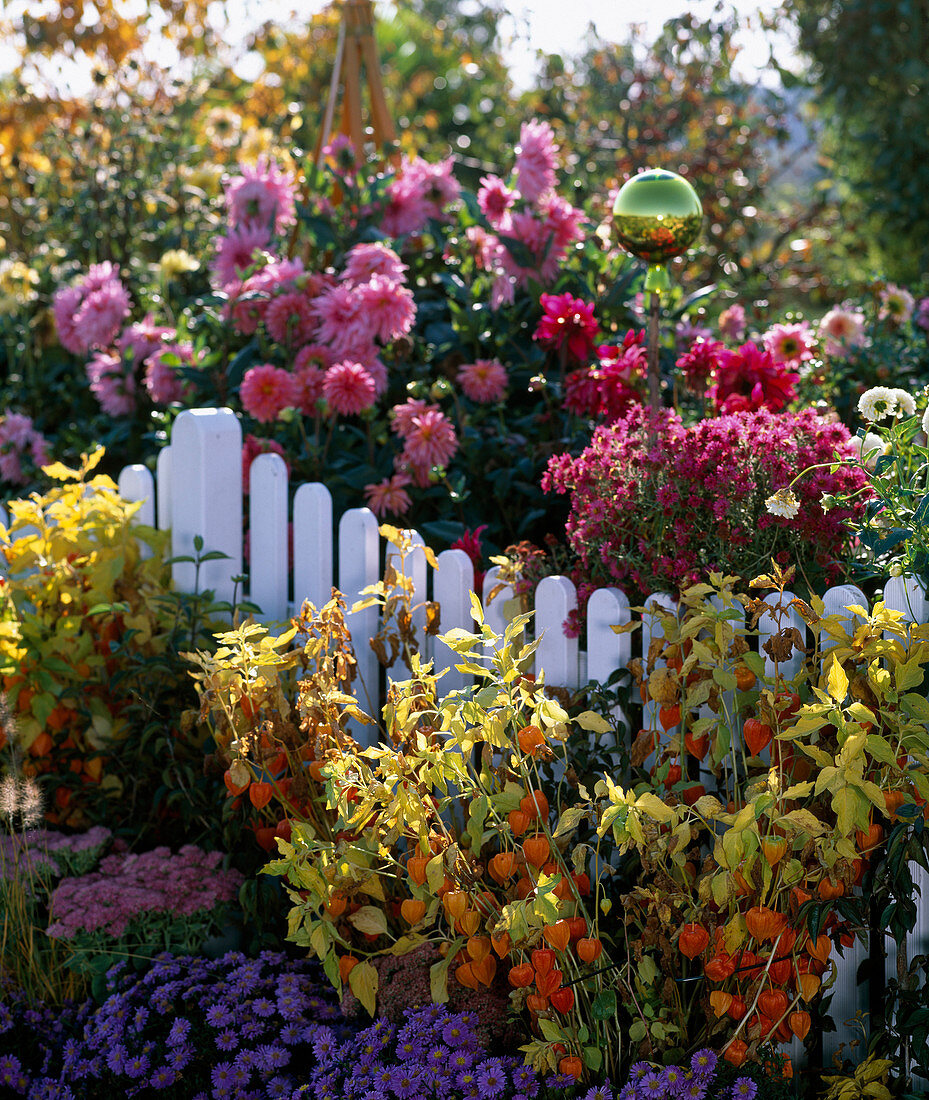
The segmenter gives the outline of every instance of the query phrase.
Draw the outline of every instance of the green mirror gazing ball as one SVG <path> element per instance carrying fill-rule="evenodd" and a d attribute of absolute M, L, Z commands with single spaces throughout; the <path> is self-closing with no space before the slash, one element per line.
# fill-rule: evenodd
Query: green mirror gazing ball
<path fill-rule="evenodd" d="M 660 169 L 649 169 L 638 174 L 624 184 L 617 195 L 613 209 L 613 219 L 619 242 L 630 253 L 651 265 L 662 264 L 684 253 L 698 237 L 703 221 L 702 205 L 692 185 L 678 174 Z"/>

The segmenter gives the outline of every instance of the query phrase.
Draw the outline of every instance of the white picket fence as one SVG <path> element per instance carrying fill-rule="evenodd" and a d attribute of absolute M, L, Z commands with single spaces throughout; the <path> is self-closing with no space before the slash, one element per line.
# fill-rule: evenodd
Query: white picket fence
<path fill-rule="evenodd" d="M 246 594 L 269 624 L 286 622 L 307 598 L 318 607 L 329 599 L 334 585 L 345 594 L 349 608 L 364 588 L 382 577 L 387 549 L 379 537 L 377 519 L 368 508 L 350 509 L 334 525 L 331 495 L 323 484 L 302 484 L 295 490 L 291 512 L 287 467 L 275 453 L 257 456 L 250 468 L 248 501 L 248 582 L 245 590 L 233 579 L 244 573 L 242 439 L 238 417 L 226 408 L 182 411 L 175 422 L 170 445 L 159 452 L 155 477 L 141 464 L 124 468 L 117 482 L 124 498 L 142 502 L 139 521 L 171 531 L 173 556 L 194 555 L 194 537 L 203 538 L 203 551 L 222 551 L 227 557 L 202 564 L 198 584 L 226 601 Z M 534 632 L 540 643 L 535 655 L 535 672 L 553 685 L 575 688 L 591 680 L 604 681 L 637 653 L 644 656 L 660 625 L 646 612 L 640 632 L 617 634 L 611 627 L 630 622 L 630 602 L 619 588 L 600 588 L 589 598 L 585 642 L 565 635 L 562 624 L 578 603 L 575 588 L 568 578 L 556 576 L 543 579 L 534 593 Z M 474 583 L 473 564 L 462 550 L 446 550 L 437 556 L 438 569 L 430 568 L 421 552 L 413 553 L 409 568 L 415 583 L 414 604 L 430 598 L 440 604 L 442 633 L 456 626 L 473 630 L 469 595 Z M 856 970 L 867 957 L 867 949 L 857 943 L 840 959 L 831 1012 L 839 1029 L 822 1037 L 827 1064 L 839 1046 L 861 1034 L 850 1022 L 868 1009 L 867 983 L 856 985 Z M 363 642 L 378 631 L 378 608 L 373 607 L 349 614 L 348 621 L 355 642 L 362 702 L 377 707 L 382 692 L 381 671 L 373 650 Z M 915 622 L 929 622 L 929 602 L 916 582 L 903 578 L 888 581 L 884 602 Z M 446 673 L 442 684 L 449 690 L 464 686 L 467 678 L 454 668 L 458 656 L 436 638 L 423 638 L 424 611 L 413 617 L 421 636 L 421 651 Z M 913 866 L 921 897 L 919 921 L 908 942 L 908 956 L 929 952 L 929 874 Z M 854 620 L 847 607 L 868 602 L 857 586 L 840 585 L 825 592 L 826 613 Z M 512 590 L 504 586 L 485 606 L 486 622 L 502 634 Z M 180 590 L 193 590 L 193 565 L 178 562 L 173 567 L 175 583 Z M 761 619 L 759 646 L 779 628 L 767 615 Z M 645 603 L 673 610 L 675 602 L 665 593 L 655 593 Z M 484 577 L 484 594 L 499 586 L 496 568 Z M 792 611 L 790 624 L 806 635 L 805 623 Z M 788 676 L 801 658 L 797 655 L 779 669 Z M 894 958 L 886 963 L 888 977 L 894 972 Z M 802 1050 L 796 1042 L 791 1052 L 798 1058 Z M 396 668 L 396 676 L 404 679 L 405 668 Z M 369 726 L 355 732 L 370 737 Z"/>

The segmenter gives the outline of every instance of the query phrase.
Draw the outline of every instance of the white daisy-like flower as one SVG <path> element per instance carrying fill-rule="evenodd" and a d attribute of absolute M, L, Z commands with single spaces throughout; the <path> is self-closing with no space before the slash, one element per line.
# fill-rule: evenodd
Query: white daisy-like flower
<path fill-rule="evenodd" d="M 929 435 L 929 408 L 927 408 L 923 415 L 922 420 L 921 427 L 923 432 Z"/>
<path fill-rule="evenodd" d="M 799 503 L 791 490 L 787 488 L 782 488 L 766 500 L 766 508 L 769 513 L 779 517 L 791 519 L 799 513 Z"/>
<path fill-rule="evenodd" d="M 897 402 L 897 415 L 908 417 L 915 415 L 916 411 L 916 403 L 914 398 L 906 390 L 895 388 L 890 390 Z"/>
<path fill-rule="evenodd" d="M 879 385 L 868 390 L 858 400 L 858 411 L 863 418 L 870 422 L 875 422 L 895 414 L 897 403 L 893 390 Z"/>
<path fill-rule="evenodd" d="M 888 284 L 880 295 L 881 305 L 878 318 L 888 320 L 896 324 L 901 324 L 910 320 L 914 311 L 915 301 L 912 295 L 906 290 L 894 284 Z"/>

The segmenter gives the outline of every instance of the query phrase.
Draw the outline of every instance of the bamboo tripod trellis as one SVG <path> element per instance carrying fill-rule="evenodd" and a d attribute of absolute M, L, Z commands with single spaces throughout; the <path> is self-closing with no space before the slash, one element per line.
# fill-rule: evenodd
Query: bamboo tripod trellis
<path fill-rule="evenodd" d="M 315 164 L 321 167 L 324 148 L 332 136 L 336 107 L 341 94 L 341 119 L 338 132 L 349 138 L 357 154 L 361 154 L 366 138 L 379 149 L 396 145 L 396 133 L 386 101 L 374 31 L 374 14 L 371 0 L 343 0 L 336 52 L 327 102 L 315 149 Z M 362 95 L 366 83 L 370 108 L 370 122 L 367 135 L 362 112 Z"/>

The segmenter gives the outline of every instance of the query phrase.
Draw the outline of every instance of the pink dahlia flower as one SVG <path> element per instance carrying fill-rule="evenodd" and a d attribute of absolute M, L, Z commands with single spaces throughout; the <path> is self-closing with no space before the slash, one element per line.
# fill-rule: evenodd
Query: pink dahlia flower
<path fill-rule="evenodd" d="M 177 367 L 172 360 L 177 358 L 179 366 L 192 366 L 195 361 L 194 349 L 191 343 L 176 343 L 163 346 L 160 351 L 148 358 L 145 371 L 144 384 L 154 404 L 166 405 L 183 400 L 186 387 L 183 380 L 177 373 Z"/>
<path fill-rule="evenodd" d="M 102 408 L 108 415 L 116 417 L 130 415 L 136 407 L 135 391 L 136 387 L 134 372 L 127 372 L 121 357 L 110 352 L 98 351 L 87 364 L 86 371 L 91 390 Z"/>
<path fill-rule="evenodd" d="M 495 175 L 481 177 L 477 199 L 479 207 L 494 228 L 500 228 L 505 222 L 507 213 L 518 197 L 514 191 L 506 186 L 505 182 Z"/>
<path fill-rule="evenodd" d="M 367 505 L 379 519 L 389 514 L 401 516 L 411 508 L 411 500 L 405 488 L 410 484 L 410 478 L 401 472 L 379 483 L 366 485 L 364 489 Z"/>
<path fill-rule="evenodd" d="M 176 337 L 176 331 L 173 327 L 156 325 L 152 314 L 148 314 L 142 321 L 131 324 L 121 334 L 117 343 L 118 350 L 125 360 L 128 356 L 135 370 L 160 349 L 165 344 L 174 341 Z"/>
<path fill-rule="evenodd" d="M 350 284 L 365 283 L 374 275 L 381 275 L 401 284 L 408 269 L 396 252 L 381 242 L 357 244 L 350 250 L 341 281 Z"/>
<path fill-rule="evenodd" d="M 905 289 L 894 284 L 889 284 L 880 292 L 880 302 L 879 319 L 885 319 L 896 325 L 903 324 L 909 321 L 913 314 L 915 306 L 914 297 Z"/>
<path fill-rule="evenodd" d="M 317 325 L 317 320 L 313 312 L 311 300 L 299 291 L 288 291 L 271 299 L 264 314 L 264 322 L 269 335 L 280 344 L 289 347 L 306 344 L 312 338 Z"/>
<path fill-rule="evenodd" d="M 376 398 L 376 389 L 374 380 L 361 364 L 347 361 L 332 366 L 326 371 L 323 383 L 323 394 L 330 408 L 339 415 L 357 415 L 373 405 Z"/>
<path fill-rule="evenodd" d="M 807 321 L 796 324 L 776 324 L 763 334 L 763 341 L 765 348 L 772 356 L 776 362 L 789 362 L 798 363 L 807 361 L 813 358 L 816 352 L 816 338 Z"/>
<path fill-rule="evenodd" d="M 0 479 L 13 484 L 24 484 L 29 480 L 22 464 L 24 457 L 30 457 L 33 465 L 39 468 L 49 463 L 47 442 L 42 434 L 35 429 L 31 418 L 23 414 L 8 413 L 0 418 Z"/>
<path fill-rule="evenodd" d="M 372 318 L 365 313 L 363 299 L 355 288 L 345 285 L 337 285 L 321 295 L 313 304 L 313 309 L 320 322 L 316 338 L 323 343 L 329 345 L 336 356 L 348 355 L 360 348 L 370 346 L 375 330 Z"/>
<path fill-rule="evenodd" d="M 534 339 L 556 350 L 567 348 L 568 354 L 579 362 L 586 362 L 593 355 L 598 327 L 592 303 L 586 303 L 570 294 L 552 295 L 543 293 L 540 298 L 543 309 L 543 315 L 534 334 Z"/>
<path fill-rule="evenodd" d="M 255 165 L 240 165 L 242 174 L 226 181 L 224 185 L 226 203 L 232 227 L 248 226 L 263 228 L 278 234 L 287 226 L 295 223 L 295 184 L 292 176 L 282 170 L 274 159 L 261 155 Z"/>
<path fill-rule="evenodd" d="M 248 270 L 260 261 L 256 259 L 256 253 L 260 254 L 270 244 L 271 234 L 265 226 L 245 225 L 231 228 L 227 235 L 216 238 L 215 255 L 210 266 L 216 277 L 216 284 L 222 288 L 228 288 L 240 281 Z"/>
<path fill-rule="evenodd" d="M 862 345 L 865 341 L 865 317 L 862 312 L 838 307 L 827 312 L 820 321 L 819 334 L 824 343 L 824 349 L 829 356 L 847 356 L 851 350 Z"/>
<path fill-rule="evenodd" d="M 472 363 L 461 366 L 458 371 L 457 378 L 465 395 L 470 399 L 479 403 L 494 403 L 503 399 L 508 383 L 508 376 L 505 367 L 497 360 L 486 360 L 480 359 Z"/>
<path fill-rule="evenodd" d="M 316 366 L 309 365 L 295 371 L 292 377 L 295 400 L 295 406 L 306 416 L 315 415 L 318 411 L 317 404 L 323 395 L 323 386 L 325 375 L 325 371 Z"/>
<path fill-rule="evenodd" d="M 396 405 L 391 409 L 392 430 L 402 438 L 406 438 L 413 429 L 413 422 L 415 418 L 431 411 L 438 411 L 438 406 L 421 399 L 410 398 L 403 404 Z"/>
<path fill-rule="evenodd" d="M 738 341 L 743 339 L 746 331 L 746 315 L 744 307 L 740 303 L 735 303 L 720 314 L 718 325 L 721 335 L 730 340 Z"/>
<path fill-rule="evenodd" d="M 91 266 L 85 277 L 74 286 L 60 289 L 56 294 L 53 303 L 53 312 L 62 345 L 74 354 L 81 354 L 109 344 L 115 339 L 123 322 L 130 312 L 129 296 L 118 276 L 118 269 L 109 262 Z"/>
<path fill-rule="evenodd" d="M 770 354 L 748 341 L 736 351 L 723 350 L 716 371 L 716 384 L 709 390 L 709 395 L 723 415 L 766 408 L 774 412 L 780 411 L 796 397 L 795 383 L 799 380 L 799 375 L 785 369 L 784 364 L 776 363 Z"/>
<path fill-rule="evenodd" d="M 516 154 L 515 168 L 517 189 L 525 200 L 532 203 L 554 188 L 556 180 L 556 170 L 558 147 L 555 142 L 553 131 L 548 123 L 534 120 L 522 124 L 518 143 L 515 150 Z"/>
<path fill-rule="evenodd" d="M 405 436 L 403 456 L 414 467 L 429 469 L 435 466 L 444 467 L 458 450 L 458 442 L 454 427 L 448 419 L 440 410 L 431 409 L 413 417 L 408 432 Z"/>
<path fill-rule="evenodd" d="M 383 275 L 374 274 L 368 282 L 355 286 L 354 291 L 361 299 L 361 309 L 370 331 L 384 343 L 409 333 L 415 320 L 416 311 L 412 293 L 408 288 Z"/>
<path fill-rule="evenodd" d="M 283 409 L 295 405 L 295 396 L 292 376 L 287 371 L 269 364 L 265 364 L 248 369 L 240 385 L 239 396 L 245 411 L 261 423 L 273 422 Z"/>

